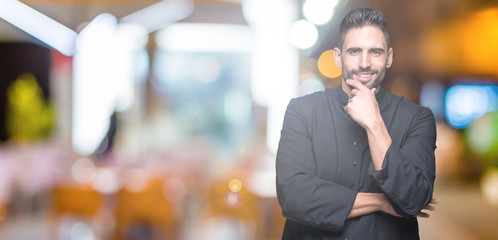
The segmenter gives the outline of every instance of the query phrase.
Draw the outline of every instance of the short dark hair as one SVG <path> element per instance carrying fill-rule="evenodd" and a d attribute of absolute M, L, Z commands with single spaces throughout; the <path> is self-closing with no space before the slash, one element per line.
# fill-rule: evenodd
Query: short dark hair
<path fill-rule="evenodd" d="M 355 9 L 350 11 L 342 20 L 340 24 L 340 28 L 339 32 L 340 36 L 338 47 L 342 49 L 344 42 L 344 38 L 348 31 L 352 28 L 358 28 L 369 25 L 376 26 L 380 28 L 383 33 L 385 37 L 388 50 L 390 46 L 390 42 L 389 33 L 387 28 L 387 24 L 383 16 L 382 12 L 377 11 L 369 8 L 361 8 Z"/>

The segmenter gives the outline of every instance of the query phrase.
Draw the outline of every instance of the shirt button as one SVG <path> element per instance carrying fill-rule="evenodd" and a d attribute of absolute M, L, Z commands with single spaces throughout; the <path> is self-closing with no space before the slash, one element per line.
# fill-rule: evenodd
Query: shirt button
<path fill-rule="evenodd" d="M 357 141 L 354 141 L 353 145 L 354 143 L 354 146 L 357 146 Z"/>
<path fill-rule="evenodd" d="M 357 162 L 353 162 L 353 166 L 355 167 L 359 164 Z"/>
<path fill-rule="evenodd" d="M 354 183 L 351 182 L 350 185 L 350 187 L 354 187 Z"/>
<path fill-rule="evenodd" d="M 380 179 L 379 182 L 380 184 L 384 184 L 384 180 L 382 179 Z"/>

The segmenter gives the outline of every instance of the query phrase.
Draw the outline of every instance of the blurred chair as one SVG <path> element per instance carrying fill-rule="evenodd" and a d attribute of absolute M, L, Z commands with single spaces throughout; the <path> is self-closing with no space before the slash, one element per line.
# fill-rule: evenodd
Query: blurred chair
<path fill-rule="evenodd" d="M 154 239 L 175 239 L 175 216 L 173 206 L 166 200 L 165 193 L 164 179 L 160 178 L 147 179 L 147 181 L 143 188 L 136 191 L 131 191 L 123 187 L 117 194 L 115 213 L 116 224 L 115 233 L 115 239 L 135 239 L 139 240 Z"/>
<path fill-rule="evenodd" d="M 97 221 L 98 216 L 103 204 L 103 200 L 101 194 L 97 191 L 93 189 L 89 185 L 77 184 L 69 184 L 65 185 L 59 184 L 54 187 L 51 192 L 52 204 L 49 214 L 50 222 L 50 227 L 48 239 L 60 239 L 65 237 L 61 235 L 65 230 L 63 229 L 67 222 L 71 222 L 78 221 L 82 222 L 88 226 L 92 226 L 93 222 Z M 90 228 L 91 234 L 98 237 L 100 232 Z"/>
<path fill-rule="evenodd" d="M 204 204 L 201 204 L 201 211 L 196 226 L 196 235 L 195 239 L 209 240 L 213 239 L 220 240 L 229 240 L 233 239 L 248 240 L 255 240 L 264 239 L 266 230 L 265 228 L 264 213 L 256 196 L 245 187 L 241 187 L 239 191 L 230 191 L 229 186 L 230 178 L 224 178 L 215 182 L 210 189 Z"/>

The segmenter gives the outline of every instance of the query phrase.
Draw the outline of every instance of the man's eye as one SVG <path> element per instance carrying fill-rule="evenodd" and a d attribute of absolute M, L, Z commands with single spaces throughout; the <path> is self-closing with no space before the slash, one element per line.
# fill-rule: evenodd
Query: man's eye
<path fill-rule="evenodd" d="M 372 53 L 373 55 L 378 56 L 382 54 L 382 51 L 378 50 L 373 50 Z"/>

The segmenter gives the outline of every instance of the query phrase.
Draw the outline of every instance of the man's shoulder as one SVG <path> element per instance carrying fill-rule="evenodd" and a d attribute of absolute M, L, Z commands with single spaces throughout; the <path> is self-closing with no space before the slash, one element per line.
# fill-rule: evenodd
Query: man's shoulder
<path fill-rule="evenodd" d="M 422 106 L 402 97 L 398 96 L 386 91 L 387 94 L 391 100 L 391 104 L 397 105 L 397 111 L 399 111 L 402 113 L 414 114 L 417 115 L 423 113 L 428 114 L 432 114 L 432 112 L 429 108 Z"/>
<path fill-rule="evenodd" d="M 313 107 L 317 107 L 328 104 L 327 99 L 326 92 L 327 90 L 323 91 L 319 91 L 309 94 L 291 99 L 289 105 L 290 106 L 292 106 L 300 108 L 304 108 L 309 109 Z"/>

